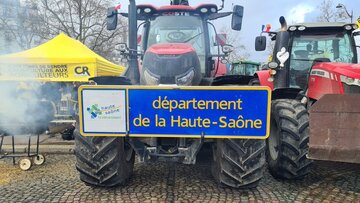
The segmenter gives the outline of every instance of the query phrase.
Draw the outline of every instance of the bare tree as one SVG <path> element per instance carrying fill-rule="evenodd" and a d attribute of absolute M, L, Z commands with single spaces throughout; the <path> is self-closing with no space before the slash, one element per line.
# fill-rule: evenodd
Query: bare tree
<path fill-rule="evenodd" d="M 115 51 L 115 47 L 118 43 L 127 41 L 127 24 L 126 20 L 120 20 L 118 27 L 115 31 L 107 31 L 106 26 L 106 21 L 107 7 L 112 6 L 113 0 L 24 0 L 21 7 L 16 9 L 16 15 L 11 21 L 6 17 L 0 17 L 0 28 L 10 40 L 14 40 L 23 49 L 28 49 L 41 43 L 51 39 L 62 32 L 71 37 L 80 41 L 99 54 L 111 60 Z"/>
<path fill-rule="evenodd" d="M 249 58 L 250 56 L 249 52 L 246 49 L 245 45 L 242 44 L 240 34 L 234 31 L 227 27 L 223 27 L 220 31 L 221 33 L 225 33 L 227 34 L 227 38 L 226 43 L 233 46 L 234 47 L 234 51 L 229 55 L 229 62 L 235 62 L 241 60 L 245 60 Z"/>
<path fill-rule="evenodd" d="M 343 9 L 336 9 L 336 5 L 334 4 L 333 0 L 323 0 L 318 6 L 319 12 L 320 10 L 320 14 L 317 18 L 318 21 L 321 22 L 335 22 L 344 21 L 349 18 Z"/>
<path fill-rule="evenodd" d="M 117 30 L 110 32 L 106 30 L 106 11 L 107 7 L 111 6 L 112 0 L 61 0 L 63 1 L 55 0 L 41 0 L 39 4 L 41 8 L 43 27 L 41 36 L 44 38 L 50 38 L 62 32 L 73 38 L 77 39 L 99 54 L 108 58 L 111 58 L 111 54 L 115 48 L 116 43 L 126 40 L 127 26 L 126 21 L 120 21 Z"/>

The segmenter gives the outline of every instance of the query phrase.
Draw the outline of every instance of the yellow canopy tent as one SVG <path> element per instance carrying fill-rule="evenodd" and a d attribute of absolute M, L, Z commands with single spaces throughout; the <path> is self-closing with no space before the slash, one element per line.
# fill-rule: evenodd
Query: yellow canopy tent
<path fill-rule="evenodd" d="M 69 37 L 64 34 L 61 34 L 51 40 L 35 48 L 21 52 L 0 56 L 0 80 L 36 80 L 60 82 L 70 82 L 75 81 L 82 82 L 86 82 L 89 78 L 99 76 L 119 76 L 124 72 L 125 68 L 112 63 L 95 53 L 83 44 L 80 42 Z"/>

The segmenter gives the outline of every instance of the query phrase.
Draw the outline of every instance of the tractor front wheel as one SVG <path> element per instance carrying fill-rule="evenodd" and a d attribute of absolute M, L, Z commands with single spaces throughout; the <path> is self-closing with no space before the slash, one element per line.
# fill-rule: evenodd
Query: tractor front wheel
<path fill-rule="evenodd" d="M 214 143 L 213 148 L 213 159 L 212 172 L 214 177 L 217 182 L 223 185 L 228 186 L 235 188 L 239 188 L 244 189 L 253 188 L 257 186 L 262 178 L 265 164 L 265 140 L 247 139 L 219 139 Z"/>
<path fill-rule="evenodd" d="M 311 164 L 311 160 L 307 159 L 307 155 L 309 150 L 309 116 L 306 108 L 300 101 L 289 99 L 281 99 L 272 101 L 271 126 L 270 136 L 267 140 L 266 154 L 269 170 L 272 175 L 277 178 L 294 179 L 298 179 L 303 177 L 309 173 L 309 168 Z"/>
<path fill-rule="evenodd" d="M 131 175 L 133 170 L 135 154 L 130 145 L 121 137 L 85 137 L 80 134 L 76 128 L 75 133 L 75 153 L 77 161 L 75 166 L 80 173 L 80 179 L 88 185 L 104 187 L 113 187 L 124 183 Z"/>

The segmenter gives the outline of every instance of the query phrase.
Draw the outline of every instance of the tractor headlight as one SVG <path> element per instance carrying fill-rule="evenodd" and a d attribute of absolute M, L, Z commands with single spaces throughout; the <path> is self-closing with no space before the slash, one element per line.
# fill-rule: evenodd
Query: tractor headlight
<path fill-rule="evenodd" d="M 342 82 L 348 85 L 353 85 L 360 86 L 360 79 L 357 79 L 341 75 L 340 77 L 341 81 Z"/>
<path fill-rule="evenodd" d="M 291 31 L 296 31 L 297 29 L 297 27 L 296 26 L 292 26 L 288 29 Z"/>
<path fill-rule="evenodd" d="M 301 26 L 297 29 L 300 31 L 303 31 L 307 28 L 305 26 Z"/>
<path fill-rule="evenodd" d="M 194 79 L 195 71 L 192 69 L 183 75 L 178 76 L 176 77 L 176 81 L 177 85 L 182 86 L 190 86 L 192 83 L 193 77 Z"/>
<path fill-rule="evenodd" d="M 353 29 L 351 25 L 346 25 L 343 27 L 347 30 L 352 30 Z"/>
<path fill-rule="evenodd" d="M 276 69 L 278 66 L 279 65 L 275 62 L 270 62 L 269 64 L 268 62 L 268 67 L 271 69 Z"/>
<path fill-rule="evenodd" d="M 144 80 L 147 85 L 159 85 L 160 81 L 161 80 L 157 77 L 155 77 L 157 76 L 149 71 L 150 70 L 145 69 L 144 72 Z"/>

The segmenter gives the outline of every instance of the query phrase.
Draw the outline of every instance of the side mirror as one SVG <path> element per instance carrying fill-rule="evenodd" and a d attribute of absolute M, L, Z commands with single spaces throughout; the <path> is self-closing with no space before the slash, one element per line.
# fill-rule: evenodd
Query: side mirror
<path fill-rule="evenodd" d="M 233 9 L 232 22 L 232 29 L 238 31 L 240 31 L 242 27 L 242 22 L 244 10 L 244 7 L 243 6 L 235 5 Z"/>
<path fill-rule="evenodd" d="M 118 15 L 117 11 L 115 7 L 111 7 L 107 9 L 107 30 L 115 30 L 117 26 L 118 20 Z"/>
<path fill-rule="evenodd" d="M 226 44 L 222 46 L 222 52 L 226 55 L 227 55 L 234 51 L 234 47 L 231 45 Z"/>
<path fill-rule="evenodd" d="M 264 51 L 266 48 L 266 36 L 258 36 L 257 38 L 256 36 L 255 43 L 255 50 L 258 51 Z"/>

